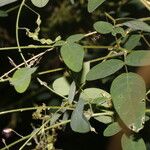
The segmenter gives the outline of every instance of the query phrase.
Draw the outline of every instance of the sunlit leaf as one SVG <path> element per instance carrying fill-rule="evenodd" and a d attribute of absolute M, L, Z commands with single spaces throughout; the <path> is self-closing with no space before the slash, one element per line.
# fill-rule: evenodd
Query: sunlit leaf
<path fill-rule="evenodd" d="M 37 68 L 21 68 L 19 69 L 14 73 L 12 78 L 10 78 L 10 83 L 14 86 L 15 90 L 19 93 L 21 93 L 25 92 L 29 85 L 31 80 L 31 76 L 33 72 L 34 73 L 35 72 Z"/>
<path fill-rule="evenodd" d="M 105 0 L 88 0 L 88 12 L 91 13 L 92 12 L 102 4 Z"/>
<path fill-rule="evenodd" d="M 104 133 L 104 137 L 105 135 L 107 137 L 112 136 L 116 134 L 122 130 L 120 129 L 122 129 L 118 123 L 119 122 L 115 122 L 109 125 L 108 126 L 104 131 L 103 135 Z"/>
<path fill-rule="evenodd" d="M 54 91 L 62 95 L 68 95 L 69 93 L 70 86 L 66 78 L 65 77 L 61 77 L 59 78 L 54 81 L 52 87 L 53 85 L 53 89 L 56 90 Z"/>
<path fill-rule="evenodd" d="M 94 24 L 93 26 L 96 31 L 102 34 L 107 34 L 113 31 L 113 25 L 107 22 L 101 21 L 99 21 L 95 23 Z"/>
<path fill-rule="evenodd" d="M 31 0 L 32 2 L 35 6 L 40 8 L 46 6 L 49 1 L 50 0 Z"/>
<path fill-rule="evenodd" d="M 8 13 L 4 11 L 0 10 L 0 17 L 7 17 L 8 15 Z"/>
<path fill-rule="evenodd" d="M 139 30 L 143 31 L 150 32 L 150 26 L 146 23 L 142 21 L 138 20 L 134 20 L 126 22 L 125 22 L 122 24 L 132 29 L 133 30 Z"/>
<path fill-rule="evenodd" d="M 77 34 L 69 36 L 66 40 L 68 42 L 73 42 L 71 43 L 76 42 L 77 42 L 81 40 L 83 37 L 84 39 L 84 34 Z"/>
<path fill-rule="evenodd" d="M 110 94 L 105 91 L 101 89 L 95 88 L 88 88 L 84 90 L 81 92 L 80 98 L 81 98 L 87 103 L 89 103 L 99 105 L 106 107 L 109 107 L 110 102 L 110 98 L 111 98 Z"/>
<path fill-rule="evenodd" d="M 145 104 L 146 88 L 145 83 L 142 77 L 139 75 L 135 73 L 124 73 L 120 75 L 113 81 L 113 82 L 111 86 L 111 94 L 114 106 L 115 109 L 118 114 L 127 127 L 136 132 L 143 128 L 143 125 L 145 121 Z"/>
<path fill-rule="evenodd" d="M 1 7 L 8 4 L 18 1 L 16 0 L 0 0 L 0 7 Z"/>
<path fill-rule="evenodd" d="M 138 45 L 141 38 L 141 35 L 137 34 L 132 34 L 134 35 L 129 36 L 125 44 L 124 43 L 124 48 L 126 48 L 128 50 L 132 50 L 133 49 Z"/>
<path fill-rule="evenodd" d="M 63 59 L 63 60 L 68 67 L 69 68 L 75 72 L 79 72 L 82 68 L 83 59 L 84 55 L 84 50 L 82 46 L 76 43 L 67 43 L 61 47 L 61 55 Z"/>
<path fill-rule="evenodd" d="M 117 71 L 123 67 L 124 63 L 123 61 L 116 59 L 109 59 L 111 60 L 107 60 L 101 63 L 100 63 L 92 68 L 87 75 L 87 80 L 94 80 L 103 78 L 115 73 Z"/>
<path fill-rule="evenodd" d="M 96 120 L 105 124 L 108 124 L 112 122 L 113 120 L 111 116 L 97 116 L 93 118 L 96 119 Z"/>
<path fill-rule="evenodd" d="M 71 104 L 74 99 L 76 92 L 76 86 L 74 81 L 73 81 L 70 87 L 69 92 L 68 98 L 70 103 Z"/>
<path fill-rule="evenodd" d="M 90 124 L 88 120 L 86 118 L 83 113 L 84 105 L 84 101 L 81 99 L 80 98 L 75 109 L 72 114 L 71 118 L 71 122 L 70 124 L 73 131 L 81 133 L 85 133 L 90 131 Z"/>
<path fill-rule="evenodd" d="M 145 142 L 144 141 L 142 138 L 138 139 L 134 139 L 136 140 L 132 139 L 134 138 L 128 137 L 124 134 L 122 137 L 121 141 L 122 147 L 123 150 L 146 150 Z"/>
<path fill-rule="evenodd" d="M 126 64 L 132 66 L 145 66 L 150 65 L 150 51 L 146 50 L 148 51 L 144 50 L 139 50 L 141 51 L 136 51 L 132 52 L 128 55 L 127 56 L 126 60 Z"/>
<path fill-rule="evenodd" d="M 81 79 L 81 83 L 85 83 L 87 74 L 90 70 L 90 62 L 85 62 L 83 65 L 83 67 Z"/>

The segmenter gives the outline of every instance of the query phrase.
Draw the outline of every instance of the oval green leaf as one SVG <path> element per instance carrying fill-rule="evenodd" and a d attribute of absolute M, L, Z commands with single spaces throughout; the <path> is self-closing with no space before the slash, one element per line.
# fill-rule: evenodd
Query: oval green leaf
<path fill-rule="evenodd" d="M 128 55 L 127 56 L 126 60 L 126 64 L 130 66 L 146 66 L 150 65 L 150 51 L 146 50 L 139 50 L 141 51 L 136 51 L 132 52 Z"/>
<path fill-rule="evenodd" d="M 64 95 L 64 96 L 69 94 L 70 85 L 65 77 L 61 77 L 57 79 L 53 82 L 53 85 L 52 85 L 55 92 L 61 94 L 59 95 Z"/>
<path fill-rule="evenodd" d="M 94 24 L 93 26 L 96 31 L 102 34 L 107 34 L 113 31 L 113 25 L 107 22 L 101 21 L 99 21 L 95 23 Z"/>
<path fill-rule="evenodd" d="M 33 72 L 34 73 L 35 72 L 37 68 L 22 68 L 17 70 L 16 69 L 15 73 L 14 73 L 12 78 L 10 78 L 10 83 L 14 86 L 15 90 L 19 93 L 21 93 L 25 92 L 29 85 L 31 80 L 31 76 Z"/>
<path fill-rule="evenodd" d="M 142 77 L 139 75 L 135 73 L 123 73 L 114 80 L 111 86 L 111 94 L 114 107 L 116 111 L 124 123 L 127 127 L 135 132 L 137 132 L 143 128 L 143 125 L 145 121 L 145 104 L 146 88 L 145 83 Z"/>
<path fill-rule="evenodd" d="M 133 49 L 138 45 L 141 38 L 141 35 L 137 34 L 134 34 L 130 36 L 129 35 L 128 40 L 127 38 L 125 45 L 124 43 L 124 47 L 128 50 L 132 50 Z"/>
<path fill-rule="evenodd" d="M 106 107 L 109 107 L 111 97 L 110 94 L 105 91 L 101 89 L 95 88 L 88 88 L 84 90 L 83 90 L 80 96 L 81 100 L 82 99 L 87 103 L 89 103 L 99 105 Z"/>
<path fill-rule="evenodd" d="M 113 118 L 110 116 L 103 116 L 99 115 L 101 116 L 97 116 L 93 118 L 96 119 L 96 120 L 105 124 L 108 124 L 113 122 Z"/>
<path fill-rule="evenodd" d="M 144 22 L 139 20 L 131 20 L 133 21 L 128 21 L 123 23 L 123 25 L 124 25 L 132 29 L 133 30 L 139 30 L 143 31 L 150 32 L 150 26 Z"/>
<path fill-rule="evenodd" d="M 71 122 L 70 124 L 73 131 L 81 133 L 85 133 L 90 131 L 90 124 L 86 117 L 85 117 L 83 113 L 84 105 L 84 101 L 81 99 L 80 98 L 75 109 L 72 114 L 71 118 Z"/>
<path fill-rule="evenodd" d="M 82 46 L 76 43 L 67 43 L 61 47 L 61 55 L 64 62 L 68 67 L 69 68 L 73 71 L 75 72 L 79 72 L 82 68 L 83 61 L 84 55 L 84 50 Z"/>
<path fill-rule="evenodd" d="M 32 3 L 37 7 L 41 8 L 45 6 L 46 6 L 49 1 L 50 0 L 31 0 Z"/>
<path fill-rule="evenodd" d="M 115 27 L 112 32 L 112 35 L 115 36 L 118 34 L 121 34 L 122 37 L 125 37 L 126 35 L 126 34 L 123 28 L 119 27 Z"/>
<path fill-rule="evenodd" d="M 124 134 L 122 137 L 121 141 L 122 147 L 123 150 L 146 150 L 146 146 L 144 140 L 142 138 L 135 140 L 130 137 L 128 137 Z"/>
<path fill-rule="evenodd" d="M 68 42 L 72 42 L 72 43 L 80 41 L 83 37 L 84 39 L 84 34 L 77 34 L 69 36 L 66 40 Z"/>
<path fill-rule="evenodd" d="M 108 126 L 104 131 L 103 135 L 104 133 L 104 137 L 105 135 L 107 137 L 112 136 L 116 134 L 122 130 L 122 129 L 118 123 L 119 122 L 115 122 L 109 125 Z"/>
<path fill-rule="evenodd" d="M 11 3 L 18 1 L 16 0 L 0 0 L 0 7 L 4 6 Z"/>
<path fill-rule="evenodd" d="M 92 12 L 102 4 L 105 0 L 88 0 L 88 12 L 91 13 Z"/>
<path fill-rule="evenodd" d="M 116 59 L 110 59 L 112 60 L 107 60 L 101 63 L 100 63 L 92 68 L 87 75 L 87 80 L 94 80 L 103 78 L 115 73 L 117 71 L 123 67 L 124 63 L 123 61 Z"/>

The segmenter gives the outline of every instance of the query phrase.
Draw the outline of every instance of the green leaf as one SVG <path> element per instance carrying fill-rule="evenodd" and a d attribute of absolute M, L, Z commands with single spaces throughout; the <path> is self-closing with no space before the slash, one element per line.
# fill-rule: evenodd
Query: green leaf
<path fill-rule="evenodd" d="M 7 17 L 8 15 L 8 13 L 4 11 L 0 10 L 0 17 Z"/>
<path fill-rule="evenodd" d="M 146 66 L 150 65 L 150 51 L 146 50 L 139 50 L 141 51 L 136 51 L 132 52 L 128 55 L 127 56 L 126 60 L 126 64 L 130 66 Z"/>
<path fill-rule="evenodd" d="M 123 28 L 119 27 L 115 27 L 112 32 L 112 35 L 115 36 L 118 34 L 121 34 L 123 36 L 121 37 L 125 37 L 126 35 L 126 34 Z"/>
<path fill-rule="evenodd" d="M 102 4 L 105 0 L 88 0 L 88 12 L 91 13 L 92 12 Z"/>
<path fill-rule="evenodd" d="M 134 35 L 129 36 L 124 46 L 124 48 L 126 48 L 128 50 L 132 50 L 133 49 L 138 45 L 141 38 L 141 35 L 137 34 L 132 34 Z"/>
<path fill-rule="evenodd" d="M 84 50 L 82 46 L 78 44 L 74 43 L 67 43 L 61 47 L 61 55 L 63 59 L 64 62 L 68 67 L 69 68 L 75 72 L 79 72 L 82 68 L 82 66 L 84 55 Z"/>
<path fill-rule="evenodd" d="M 72 42 L 72 43 L 80 41 L 83 37 L 84 39 L 84 34 L 77 34 L 69 36 L 66 40 L 68 42 Z"/>
<path fill-rule="evenodd" d="M 76 85 L 74 81 L 73 81 L 70 87 L 69 92 L 68 98 L 69 100 L 70 105 L 73 101 L 76 93 Z"/>
<path fill-rule="evenodd" d="M 11 3 L 18 1 L 16 0 L 0 0 L 0 7 L 4 6 Z"/>
<path fill-rule="evenodd" d="M 32 2 L 35 6 L 40 8 L 46 6 L 49 1 L 50 0 L 31 0 Z"/>
<path fill-rule="evenodd" d="M 142 138 L 135 140 L 130 137 L 128 137 L 124 134 L 122 137 L 121 141 L 122 147 L 123 150 L 146 150 L 146 146 L 144 140 Z"/>
<path fill-rule="evenodd" d="M 80 98 L 82 99 L 87 103 L 89 103 L 103 106 L 105 107 L 109 107 L 111 97 L 110 94 L 105 91 L 101 89 L 95 88 L 88 88 L 86 89 L 81 92 Z"/>
<path fill-rule="evenodd" d="M 112 122 L 113 120 L 111 116 L 97 116 L 93 118 L 96 119 L 96 120 L 105 124 L 113 123 Z"/>
<path fill-rule="evenodd" d="M 123 67 L 124 63 L 123 61 L 116 59 L 109 59 L 111 60 L 107 60 L 101 63 L 100 63 L 92 68 L 87 75 L 87 80 L 94 80 L 103 78 L 115 73 L 117 71 Z"/>
<path fill-rule="evenodd" d="M 84 105 L 84 101 L 81 99 L 80 98 L 75 109 L 72 114 L 71 118 L 71 122 L 70 124 L 73 131 L 81 133 L 85 133 L 90 131 L 90 124 L 88 120 L 86 118 L 83 113 Z"/>
<path fill-rule="evenodd" d="M 69 84 L 66 78 L 65 77 L 61 77 L 59 78 L 54 81 L 52 87 L 53 85 L 53 89 L 56 90 L 54 91 L 62 95 L 64 95 L 64 96 L 69 94 L 70 85 Z"/>
<path fill-rule="evenodd" d="M 96 31 L 102 34 L 107 34 L 113 31 L 113 25 L 107 22 L 101 21 L 99 21 L 95 23 L 94 24 L 93 26 Z"/>
<path fill-rule="evenodd" d="M 109 125 L 108 126 L 104 131 L 103 135 L 104 133 L 104 137 L 105 135 L 107 137 L 112 136 L 116 134 L 122 130 L 122 129 L 118 123 L 119 122 L 115 122 Z"/>
<path fill-rule="evenodd" d="M 123 23 L 123 25 L 124 25 L 132 29 L 133 30 L 139 30 L 143 31 L 150 32 L 150 26 L 144 22 L 139 20 L 131 20 L 133 21 L 128 21 Z"/>
<path fill-rule="evenodd" d="M 112 99 L 114 106 L 115 109 L 118 114 L 127 127 L 134 131 L 135 132 L 137 132 L 143 128 L 143 125 L 145 121 L 145 104 L 146 88 L 145 83 L 142 77 L 139 75 L 135 73 L 124 73 L 120 75 L 119 75 L 113 82 L 111 86 L 111 93 Z"/>
<path fill-rule="evenodd" d="M 15 73 L 14 73 L 12 78 L 10 78 L 10 83 L 14 86 L 15 90 L 19 93 L 21 93 L 25 92 L 29 85 L 31 80 L 31 76 L 33 72 L 34 73 L 35 72 L 37 68 L 21 68 L 17 70 L 16 69 Z"/>
<path fill-rule="evenodd" d="M 82 84 L 86 82 L 86 78 L 87 74 L 90 70 L 90 62 L 85 62 L 83 65 L 82 75 L 81 78 L 81 82 Z"/>

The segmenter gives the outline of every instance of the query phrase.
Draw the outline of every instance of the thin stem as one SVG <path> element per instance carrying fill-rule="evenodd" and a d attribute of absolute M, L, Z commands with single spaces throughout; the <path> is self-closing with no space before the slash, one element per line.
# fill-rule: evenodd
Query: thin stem
<path fill-rule="evenodd" d="M 86 62 L 92 63 L 106 59 L 115 57 L 124 55 L 124 52 L 120 52 L 115 54 L 105 56 L 103 57 L 97 58 Z"/>
<path fill-rule="evenodd" d="M 22 9 L 25 2 L 25 0 L 23 0 L 19 8 L 17 16 L 16 25 L 16 40 L 18 48 L 18 50 L 20 54 L 20 55 L 22 58 L 26 66 L 28 66 L 28 64 L 25 59 L 25 57 L 24 57 L 20 47 L 19 38 L 18 27 L 19 29 L 19 20 L 21 12 Z"/>
<path fill-rule="evenodd" d="M 143 34 L 142 37 L 146 44 L 150 47 L 150 43 L 148 41 Z"/>
<path fill-rule="evenodd" d="M 20 46 L 21 49 L 38 49 L 36 48 L 40 49 L 51 48 L 55 47 L 52 45 L 30 45 L 28 46 Z M 98 46 L 92 45 L 86 45 L 84 46 L 83 47 L 83 48 L 90 49 L 106 49 L 113 48 L 113 46 L 109 46 L 97 45 Z M 4 47 L 0 48 L 0 51 L 9 50 L 14 50 L 18 49 L 18 46 L 14 46 L 16 47 Z"/>
<path fill-rule="evenodd" d="M 86 37 L 93 35 L 97 33 L 98 32 L 95 31 L 88 33 L 83 36 Z"/>
<path fill-rule="evenodd" d="M 46 70 L 48 71 L 39 72 L 38 75 L 48 74 L 49 73 L 61 71 L 65 69 L 66 68 L 56 68 L 58 69 Z"/>
<path fill-rule="evenodd" d="M 5 11 L 8 13 L 13 11 L 17 9 L 17 7 L 18 9 L 20 5 L 18 5 L 14 7 L 7 10 Z"/>
<path fill-rule="evenodd" d="M 59 109 L 63 107 L 61 106 L 39 106 L 37 107 L 32 107 L 22 108 L 9 110 L 0 112 L 0 115 L 3 115 L 11 113 L 18 112 L 30 111 L 40 109 L 44 108 L 42 109 L 49 109 L 47 110 L 52 109 Z M 75 110 L 73 108 L 65 107 L 64 106 L 65 109 L 70 110 Z"/>

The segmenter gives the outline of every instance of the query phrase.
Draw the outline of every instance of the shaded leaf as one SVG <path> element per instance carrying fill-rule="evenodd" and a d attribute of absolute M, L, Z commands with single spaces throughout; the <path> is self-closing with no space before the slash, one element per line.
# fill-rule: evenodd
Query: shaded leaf
<path fill-rule="evenodd" d="M 95 88 L 88 88 L 84 90 L 81 92 L 80 98 L 81 98 L 87 103 L 89 103 L 99 105 L 106 107 L 109 107 L 110 102 L 110 98 L 111 98 L 110 94 L 105 91 L 101 89 Z"/>
<path fill-rule="evenodd" d="M 128 137 L 124 134 L 122 137 L 121 141 L 122 147 L 123 150 L 146 150 L 146 148 L 144 140 L 142 138 L 135 140 L 130 137 Z"/>
<path fill-rule="evenodd" d="M 112 32 L 112 35 L 115 36 L 118 34 L 121 34 L 123 36 L 121 37 L 125 37 L 126 35 L 126 34 L 123 28 L 119 27 L 115 27 Z"/>
<path fill-rule="evenodd" d="M 69 84 L 66 78 L 65 77 L 61 77 L 59 78 L 54 81 L 52 87 L 53 85 L 53 89 L 56 90 L 54 91 L 62 95 L 64 95 L 64 96 L 69 94 L 70 85 Z"/>
<path fill-rule="evenodd" d="M 94 24 L 93 26 L 96 31 L 102 34 L 107 34 L 113 31 L 113 25 L 107 22 L 101 21 L 99 21 L 95 23 Z"/>
<path fill-rule="evenodd" d="M 116 59 L 109 59 L 111 60 L 107 60 L 101 63 L 100 63 L 92 68 L 87 75 L 87 80 L 94 80 L 103 78 L 115 73 L 117 71 L 123 67 L 124 63 L 123 61 Z"/>
<path fill-rule="evenodd" d="M 76 93 L 76 86 L 74 81 L 73 81 L 70 87 L 69 92 L 68 98 L 69 100 L 70 105 L 74 99 L 74 97 Z"/>
<path fill-rule="evenodd" d="M 75 72 L 79 72 L 82 68 L 82 66 L 84 55 L 84 50 L 82 46 L 78 44 L 74 43 L 67 43 L 61 47 L 61 55 L 63 59 L 63 60 L 68 67 L 69 68 Z"/>
<path fill-rule="evenodd" d="M 35 6 L 40 8 L 46 6 L 49 1 L 50 0 L 31 0 L 32 2 Z"/>
<path fill-rule="evenodd" d="M 133 30 L 139 30 L 143 31 L 150 32 L 150 26 L 144 22 L 139 20 L 131 20 L 133 21 L 128 21 L 123 23 L 123 25 L 124 25 L 132 29 Z"/>
<path fill-rule="evenodd" d="M 83 37 L 84 39 L 84 34 L 77 34 L 69 36 L 66 40 L 68 42 L 72 42 L 72 43 L 80 41 Z"/>
<path fill-rule="evenodd" d="M 109 125 L 108 126 L 104 131 L 103 135 L 107 137 L 112 136 L 116 134 L 122 130 L 122 129 L 118 123 L 119 122 L 115 122 Z"/>
<path fill-rule="evenodd" d="M 132 34 L 134 35 L 129 36 L 125 44 L 124 43 L 124 48 L 126 48 L 128 50 L 132 50 L 133 49 L 138 45 L 141 38 L 141 35 L 137 34 Z"/>
<path fill-rule="evenodd" d="M 83 113 L 84 105 L 84 101 L 81 99 L 80 98 L 75 109 L 72 114 L 71 118 L 71 122 L 70 124 L 73 131 L 81 133 L 85 133 L 90 131 L 90 124 L 86 117 L 85 117 Z"/>
<path fill-rule="evenodd" d="M 15 73 L 14 73 L 12 78 L 10 78 L 10 81 L 12 85 L 13 85 L 15 89 L 18 93 L 22 93 L 25 92 L 29 85 L 31 80 L 31 76 L 33 72 L 34 73 L 35 72 L 37 68 L 23 68 L 16 70 Z"/>
<path fill-rule="evenodd" d="M 132 66 L 145 66 L 150 65 L 150 51 L 144 50 L 139 50 L 141 51 L 136 51 L 132 52 L 128 55 L 127 56 L 126 60 L 126 64 Z"/>
<path fill-rule="evenodd" d="M 102 4 L 105 0 L 88 0 L 88 12 L 91 13 L 92 12 Z"/>
<path fill-rule="evenodd" d="M 0 10 L 0 17 L 7 17 L 8 15 L 8 13 L 4 11 Z"/>
<path fill-rule="evenodd" d="M 127 127 L 134 131 L 134 132 L 138 132 L 139 130 L 143 128 L 143 125 L 145 121 L 145 102 L 146 88 L 145 83 L 142 77 L 135 73 L 124 73 L 120 75 L 113 81 L 113 82 L 111 86 L 111 93 L 112 99 L 114 106 L 115 109 L 118 114 Z"/>

